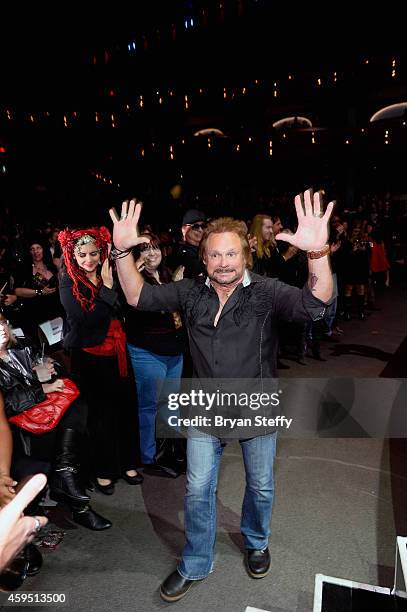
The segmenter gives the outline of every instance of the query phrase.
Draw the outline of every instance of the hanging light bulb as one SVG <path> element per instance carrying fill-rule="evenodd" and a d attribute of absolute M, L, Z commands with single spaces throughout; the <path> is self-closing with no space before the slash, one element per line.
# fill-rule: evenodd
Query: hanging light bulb
<path fill-rule="evenodd" d="M 95 122 L 98 123 L 100 122 L 99 114 L 97 111 L 95 114 Z"/>
<path fill-rule="evenodd" d="M 143 108 L 144 104 L 144 102 L 143 95 L 140 95 L 139 98 L 139 107 L 142 108 Z"/>
<path fill-rule="evenodd" d="M 174 158 L 174 152 L 173 145 L 170 145 L 170 149 L 169 147 L 170 153 L 170 160 L 173 160 Z"/>
<path fill-rule="evenodd" d="M 189 109 L 188 96 L 189 95 L 185 95 L 184 98 L 185 106 L 185 110 L 188 110 Z"/>
<path fill-rule="evenodd" d="M 271 139 L 269 142 L 269 156 L 272 156 L 273 154 L 273 144 Z"/>
<path fill-rule="evenodd" d="M 68 122 L 67 117 L 65 114 L 63 117 L 64 127 L 68 127 Z"/>

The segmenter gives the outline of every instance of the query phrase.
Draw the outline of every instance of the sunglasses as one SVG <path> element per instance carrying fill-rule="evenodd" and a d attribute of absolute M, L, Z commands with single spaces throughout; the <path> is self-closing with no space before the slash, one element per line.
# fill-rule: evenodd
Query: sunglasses
<path fill-rule="evenodd" d="M 142 243 L 139 245 L 139 249 L 140 253 L 147 252 L 145 251 L 152 250 L 160 250 L 158 244 L 150 242 L 151 243 Z"/>
<path fill-rule="evenodd" d="M 193 224 L 186 224 L 194 230 L 200 230 L 198 229 L 205 230 L 207 226 L 207 224 L 206 223 L 197 223 Z"/>

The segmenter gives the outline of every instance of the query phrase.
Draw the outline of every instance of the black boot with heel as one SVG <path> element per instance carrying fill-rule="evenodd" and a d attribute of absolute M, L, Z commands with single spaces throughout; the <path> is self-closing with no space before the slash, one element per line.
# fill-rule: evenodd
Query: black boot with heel
<path fill-rule="evenodd" d="M 78 473 L 78 462 L 80 435 L 75 429 L 64 429 L 58 441 L 59 446 L 51 478 L 49 482 L 50 490 L 50 497 L 56 501 L 71 503 L 85 504 L 89 502 L 90 498 L 80 480 Z"/>

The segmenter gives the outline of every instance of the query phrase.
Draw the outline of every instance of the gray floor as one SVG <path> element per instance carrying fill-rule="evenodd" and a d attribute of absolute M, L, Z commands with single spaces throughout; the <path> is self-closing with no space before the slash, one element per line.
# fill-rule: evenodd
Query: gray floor
<path fill-rule="evenodd" d="M 319 573 L 385 586 L 392 585 L 396 535 L 407 535 L 407 441 L 343 439 L 280 440 L 276 462 L 276 490 L 271 539 L 272 571 L 264 580 L 253 580 L 245 573 L 239 529 L 240 506 L 243 494 L 243 469 L 239 446 L 235 442 L 227 446 L 222 462 L 218 495 L 218 528 L 216 569 L 205 582 L 197 584 L 182 602 L 171 605 L 181 611 L 224 611 L 243 612 L 248 605 L 275 612 L 290 611 L 306 612 L 312 610 L 314 578 Z M 158 590 L 161 581 L 173 569 L 182 544 L 184 478 L 170 480 L 149 476 L 141 487 L 131 487 L 123 482 L 118 483 L 115 495 L 110 498 L 94 493 L 93 507 L 113 520 L 113 528 L 105 533 L 94 533 L 70 524 L 60 549 L 44 553 L 44 568 L 38 576 L 26 582 L 26 590 L 64 592 L 69 600 L 68 610 L 131 611 L 149 612 L 170 607 L 159 599 Z M 283 372 L 285 376 L 341 376 L 378 377 L 407 334 L 406 291 L 395 289 L 380 299 L 381 311 L 373 313 L 365 323 L 354 321 L 342 325 L 346 332 L 339 345 L 323 344 L 327 362 L 319 363 L 309 359 L 307 368 L 289 362 L 292 369 Z"/>

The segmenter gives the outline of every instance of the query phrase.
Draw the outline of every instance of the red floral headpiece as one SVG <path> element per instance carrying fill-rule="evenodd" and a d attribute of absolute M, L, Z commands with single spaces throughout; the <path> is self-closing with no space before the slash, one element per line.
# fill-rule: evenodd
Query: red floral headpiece
<path fill-rule="evenodd" d="M 95 308 L 94 301 L 98 293 L 99 288 L 94 285 L 88 278 L 83 269 L 79 267 L 75 257 L 75 251 L 77 247 L 88 242 L 94 242 L 100 252 L 102 265 L 108 255 L 108 247 L 111 242 L 111 235 L 109 231 L 105 226 L 78 230 L 74 230 L 66 229 L 58 233 L 58 239 L 61 245 L 67 272 L 73 283 L 73 294 L 83 309 L 91 311 Z M 86 297 L 80 292 L 79 283 L 81 283 L 89 289 L 91 294 L 90 298 Z"/>

